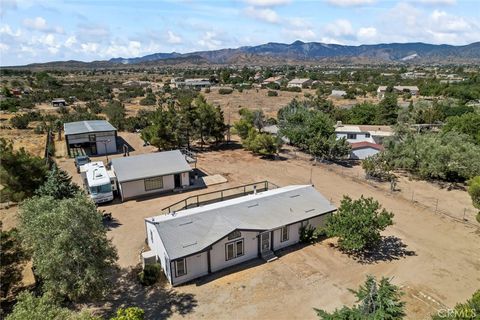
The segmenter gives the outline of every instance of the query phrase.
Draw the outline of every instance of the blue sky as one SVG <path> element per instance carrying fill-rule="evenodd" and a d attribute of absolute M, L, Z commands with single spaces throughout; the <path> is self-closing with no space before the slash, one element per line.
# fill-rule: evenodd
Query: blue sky
<path fill-rule="evenodd" d="M 62 1 L 0 0 L 0 65 L 13 65 L 60 60 L 78 60 L 87 61 L 108 59 L 114 57 L 133 57 L 158 52 L 186 52 L 255 45 L 270 42 L 290 43 L 296 40 L 356 45 L 364 44 L 400 42 L 413 42 L 442 43 L 460 45 L 480 41 L 480 0 L 302 0 L 243 0 L 221 1 L 184 0 L 172 1 L 80 0 Z"/>

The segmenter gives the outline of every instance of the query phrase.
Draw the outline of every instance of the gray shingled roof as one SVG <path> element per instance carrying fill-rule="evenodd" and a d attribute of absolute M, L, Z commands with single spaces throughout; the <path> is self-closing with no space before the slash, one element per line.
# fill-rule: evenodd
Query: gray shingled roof
<path fill-rule="evenodd" d="M 183 210 L 173 214 L 148 218 L 147 220 L 154 222 L 164 246 L 170 259 L 176 259 L 200 252 L 237 229 L 262 231 L 275 229 L 280 227 L 334 211 L 336 208 L 312 186 L 307 185 L 289 186 L 212 204 L 190 209 Z"/>
<path fill-rule="evenodd" d="M 159 152 L 112 159 L 112 166 L 117 178 L 120 183 L 130 181 L 159 176 L 191 171 L 192 170 L 190 166 L 187 162 L 184 155 L 178 150 Z"/>
<path fill-rule="evenodd" d="M 111 125 L 108 121 L 102 120 L 89 120 L 87 121 L 81 121 L 66 123 L 64 125 L 64 134 L 67 135 L 87 133 L 95 132 L 116 131 L 116 128 Z"/>

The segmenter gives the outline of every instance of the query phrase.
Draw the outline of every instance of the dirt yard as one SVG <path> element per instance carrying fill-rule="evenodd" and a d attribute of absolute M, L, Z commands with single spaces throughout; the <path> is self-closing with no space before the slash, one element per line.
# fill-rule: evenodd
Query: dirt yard
<path fill-rule="evenodd" d="M 412 203 L 410 191 L 414 190 L 414 199 L 439 199 L 441 206 L 461 216 L 465 207 L 472 209 L 466 191 L 446 188 L 402 177 L 397 188 L 402 189 L 392 194 L 388 185 L 367 183 L 363 178 L 359 167 L 349 168 L 323 164 L 315 166 L 299 153 L 287 152 L 284 160 L 271 161 L 257 158 L 242 149 L 206 152 L 199 155 L 198 168 L 208 174 L 220 174 L 228 179 L 226 183 L 191 192 L 122 203 L 115 202 L 101 208 L 113 213 L 114 220 L 109 226 L 108 233 L 119 252 L 119 266 L 126 271 L 139 264 L 145 238 L 143 218 L 157 214 L 163 208 L 188 196 L 267 179 L 280 186 L 292 184 L 308 184 L 310 180 L 320 192 L 337 205 L 344 194 L 356 198 L 362 195 L 374 197 L 387 209 L 395 213 L 395 225 L 385 231 L 385 245 L 380 251 L 380 258 L 375 261 L 358 261 L 341 253 L 331 245 L 332 240 L 305 247 L 300 246 L 283 253 L 277 261 L 266 264 L 254 261 L 177 288 L 166 286 L 146 290 L 123 276 L 116 279 L 118 290 L 103 307 L 134 304 L 146 308 L 148 319 L 166 318 L 217 318 L 222 317 L 245 318 L 314 319 L 313 307 L 331 310 L 344 304 L 352 304 L 354 299 L 347 289 L 358 287 L 367 274 L 392 277 L 393 282 L 404 289 L 409 319 L 426 319 L 436 310 L 466 300 L 480 285 L 480 229 L 466 225 L 435 212 L 434 204 L 425 208 Z M 140 153 L 153 151 L 141 146 L 141 141 L 135 133 L 124 137 Z M 60 159 L 60 165 L 77 177 L 70 159 Z M 167 299 L 160 304 L 157 299 Z"/>

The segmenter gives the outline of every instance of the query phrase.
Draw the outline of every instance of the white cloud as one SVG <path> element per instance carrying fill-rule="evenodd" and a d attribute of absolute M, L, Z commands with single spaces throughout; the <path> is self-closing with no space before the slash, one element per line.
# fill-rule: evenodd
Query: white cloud
<path fill-rule="evenodd" d="M 65 42 L 65 47 L 70 48 L 72 48 L 75 43 L 76 45 L 77 41 L 76 36 L 72 35 L 74 36 L 69 36 Z"/>
<path fill-rule="evenodd" d="M 285 29 L 284 28 L 283 33 L 289 36 L 294 38 L 296 40 L 303 40 L 307 41 L 316 39 L 316 35 L 314 31 L 310 29 Z"/>
<path fill-rule="evenodd" d="M 251 17 L 265 22 L 276 24 L 276 23 L 280 23 L 280 18 L 276 12 L 274 10 L 266 8 L 264 9 L 260 9 L 253 7 L 247 7 L 245 10 L 246 14 Z"/>
<path fill-rule="evenodd" d="M 335 6 L 345 7 L 358 6 L 369 5 L 374 3 L 376 1 L 374 0 L 327 0 L 328 3 Z"/>
<path fill-rule="evenodd" d="M 4 36 L 17 37 L 21 36 L 22 33 L 20 29 L 16 29 L 18 30 L 14 32 L 9 25 L 4 25 L 0 27 L 0 35 Z"/>
<path fill-rule="evenodd" d="M 352 26 L 349 20 L 343 19 L 338 19 L 333 22 L 326 25 L 325 27 L 325 31 L 330 35 L 332 35 L 336 37 L 341 37 L 350 36 L 354 35 L 354 31 Z"/>
<path fill-rule="evenodd" d="M 210 50 L 212 50 L 220 48 L 222 44 L 222 41 L 218 39 L 218 35 L 214 32 L 208 31 L 206 32 L 205 32 L 203 36 L 197 43 L 201 46 Z"/>
<path fill-rule="evenodd" d="M 23 20 L 23 25 L 28 28 L 34 30 L 44 32 L 48 32 L 63 33 L 63 28 L 59 27 L 49 27 L 46 20 L 42 17 L 36 17 L 32 19 L 31 18 L 27 18 Z"/>
<path fill-rule="evenodd" d="M 177 35 L 175 35 L 172 31 L 168 30 L 167 33 L 168 39 L 167 37 L 167 42 L 171 44 L 181 44 L 183 42 L 181 37 Z"/>
<path fill-rule="evenodd" d="M 86 43 L 83 43 L 79 46 L 81 46 L 81 51 L 88 54 L 94 54 L 98 52 L 99 47 L 98 43 L 90 42 Z"/>
<path fill-rule="evenodd" d="M 424 4 L 429 5 L 452 5 L 456 4 L 456 0 L 415 0 L 416 3 Z"/>
<path fill-rule="evenodd" d="M 134 57 L 139 56 L 142 51 L 142 44 L 138 41 L 130 41 L 126 44 L 124 44 L 115 42 L 111 42 L 109 46 L 104 50 L 102 50 L 101 56 L 108 57 Z"/>
<path fill-rule="evenodd" d="M 6 44 L 2 43 L 0 43 L 0 52 L 7 52 L 9 50 L 10 46 Z"/>
<path fill-rule="evenodd" d="M 292 1 L 288 0 L 245 0 L 245 2 L 253 6 L 264 6 L 268 7 L 282 5 L 288 4 Z"/>
<path fill-rule="evenodd" d="M 434 10 L 431 15 L 432 24 L 432 28 L 442 32 L 451 33 L 466 31 L 470 29 L 471 27 L 467 21 L 462 17 L 455 16 L 447 14 L 446 11 Z"/>
<path fill-rule="evenodd" d="M 372 27 L 362 27 L 361 29 L 360 27 L 357 33 L 357 37 L 361 39 L 371 39 L 376 37 L 377 36 L 377 32 L 376 28 Z"/>

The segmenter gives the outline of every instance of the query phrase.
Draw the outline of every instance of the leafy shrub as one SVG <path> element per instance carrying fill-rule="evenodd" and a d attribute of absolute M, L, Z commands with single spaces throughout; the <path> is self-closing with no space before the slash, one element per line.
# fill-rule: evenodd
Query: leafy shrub
<path fill-rule="evenodd" d="M 147 286 L 154 284 L 159 278 L 161 273 L 161 266 L 158 262 L 153 264 L 146 264 L 143 271 L 139 273 L 139 280 L 142 285 Z"/>
<path fill-rule="evenodd" d="M 229 88 L 220 88 L 218 91 L 218 93 L 223 95 L 227 94 L 231 94 L 233 91 L 233 89 Z"/>
<path fill-rule="evenodd" d="M 27 129 L 29 124 L 30 120 L 28 115 L 24 114 L 25 115 L 17 115 L 10 119 L 12 126 L 18 129 Z"/>
<path fill-rule="evenodd" d="M 37 134 L 43 134 L 45 131 L 45 129 L 43 125 L 40 124 L 38 125 L 34 128 L 34 133 Z"/>
<path fill-rule="evenodd" d="M 211 89 L 209 88 L 205 88 L 205 93 L 210 93 L 211 91 Z"/>
<path fill-rule="evenodd" d="M 110 320 L 143 320 L 144 318 L 144 310 L 138 307 L 129 307 L 125 309 L 119 308 L 116 313 L 116 317 L 111 318 Z"/>
<path fill-rule="evenodd" d="M 278 92 L 277 91 L 269 90 L 268 89 L 267 96 L 273 97 L 274 96 L 278 96 Z"/>
<path fill-rule="evenodd" d="M 316 230 L 312 225 L 308 224 L 304 226 L 303 226 L 299 229 L 300 237 L 300 241 L 303 243 L 311 243 L 316 241 L 317 239 L 317 234 Z"/>

